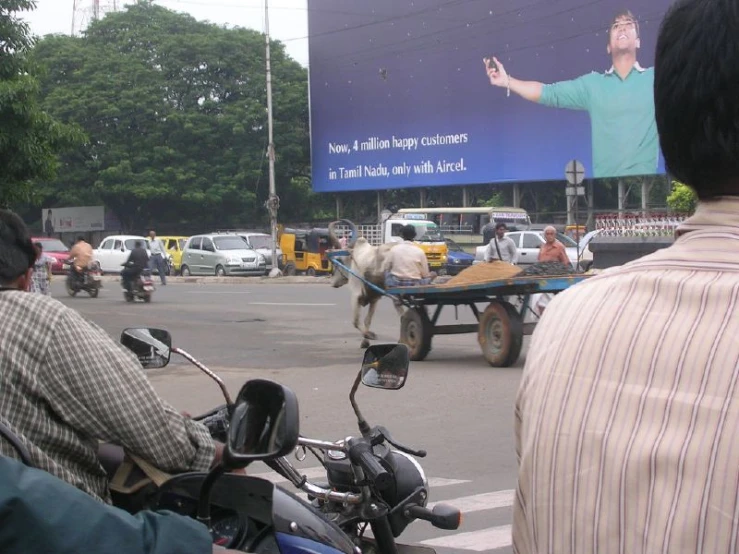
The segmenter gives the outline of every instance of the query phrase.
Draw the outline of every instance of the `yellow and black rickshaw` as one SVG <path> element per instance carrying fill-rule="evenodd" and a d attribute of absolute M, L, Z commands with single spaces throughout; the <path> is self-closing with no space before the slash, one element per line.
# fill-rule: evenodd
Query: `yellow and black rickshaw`
<path fill-rule="evenodd" d="M 299 273 L 304 273 L 310 276 L 331 273 L 333 269 L 331 264 L 326 255 L 327 251 L 331 249 L 331 245 L 328 229 L 319 228 L 307 229 L 297 229 L 285 228 L 281 233 L 279 243 L 285 260 L 284 273 L 288 275 L 295 275 Z"/>

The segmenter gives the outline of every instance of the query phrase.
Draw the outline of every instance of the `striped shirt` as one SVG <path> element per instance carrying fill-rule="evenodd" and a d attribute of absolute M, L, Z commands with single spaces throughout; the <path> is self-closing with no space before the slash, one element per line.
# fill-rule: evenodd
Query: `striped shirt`
<path fill-rule="evenodd" d="M 513 546 L 516 553 L 739 553 L 739 197 L 701 203 L 695 215 L 679 228 L 675 244 L 621 267 L 608 270 L 558 295 L 548 306 L 533 337 L 516 403 L 515 428 L 519 472 L 513 522 Z"/>

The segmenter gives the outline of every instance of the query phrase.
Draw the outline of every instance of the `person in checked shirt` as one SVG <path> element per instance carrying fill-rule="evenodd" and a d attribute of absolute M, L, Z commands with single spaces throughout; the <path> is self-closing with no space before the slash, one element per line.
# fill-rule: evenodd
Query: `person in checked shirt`
<path fill-rule="evenodd" d="M 519 469 L 512 530 L 514 553 L 628 553 L 639 554 L 736 553 L 739 546 L 739 106 L 739 2 L 735 0 L 677 0 L 664 16 L 656 46 L 654 99 L 661 146 L 670 175 L 694 188 L 699 200 L 695 214 L 677 228 L 674 245 L 625 265 L 608 270 L 558 294 L 548 306 L 533 334 L 515 406 L 515 435 Z"/>
<path fill-rule="evenodd" d="M 99 327 L 86 320 L 77 312 L 47 296 L 25 292 L 37 256 L 28 231 L 20 218 L 12 212 L 0 209 L 0 418 L 29 450 L 34 465 L 49 472 L 101 501 L 110 502 L 107 476 L 97 456 L 99 440 L 115 443 L 166 472 L 207 471 L 220 457 L 223 445 L 215 444 L 204 426 L 182 415 L 159 398 L 146 378 L 136 357 L 117 343 Z M 0 440 L 0 454 L 14 456 L 16 452 Z"/>

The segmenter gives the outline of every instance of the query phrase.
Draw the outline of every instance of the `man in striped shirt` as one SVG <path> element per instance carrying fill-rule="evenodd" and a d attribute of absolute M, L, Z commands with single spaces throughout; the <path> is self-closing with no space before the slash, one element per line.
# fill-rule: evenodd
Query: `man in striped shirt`
<path fill-rule="evenodd" d="M 608 271 L 562 293 L 550 303 L 532 339 L 516 404 L 515 425 L 519 471 L 513 523 L 513 546 L 516 553 L 739 553 L 739 101 L 739 3 L 735 0 L 677 0 L 664 19 L 657 44 L 655 70 L 655 102 L 657 123 L 667 167 L 676 178 L 692 186 L 700 199 L 696 214 L 678 228 L 675 245 L 629 264 Z"/>

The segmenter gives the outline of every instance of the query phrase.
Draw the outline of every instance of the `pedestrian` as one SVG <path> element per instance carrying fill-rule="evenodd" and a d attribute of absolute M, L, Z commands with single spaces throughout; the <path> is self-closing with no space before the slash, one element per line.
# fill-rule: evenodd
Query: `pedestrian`
<path fill-rule="evenodd" d="M 735 0 L 676 0 L 666 13 L 657 39 L 654 80 L 655 115 L 663 154 L 670 176 L 692 187 L 699 199 L 695 214 L 677 227 L 673 245 L 587 280 L 553 297 L 532 337 L 515 406 L 515 435 L 519 469 L 512 528 L 513 551 L 522 554 L 545 552 L 736 553 L 739 536 L 739 204 L 739 109 L 736 98 L 739 79 L 739 2 Z"/>
<path fill-rule="evenodd" d="M 490 262 L 498 260 L 506 262 L 515 265 L 518 261 L 518 252 L 514 241 L 505 235 L 507 231 L 507 225 L 501 222 L 495 225 L 495 234 L 490 240 L 485 250 L 484 257 L 485 262 Z"/>
<path fill-rule="evenodd" d="M 54 259 L 46 255 L 43 251 L 43 246 L 41 242 L 35 242 L 34 247 L 36 254 L 36 260 L 34 264 L 32 276 L 29 288 L 30 292 L 51 296 L 50 288 L 51 270 Z"/>
<path fill-rule="evenodd" d="M 151 255 L 149 259 L 149 269 L 153 271 L 155 269 L 158 271 L 162 286 L 166 286 L 166 262 L 165 264 L 166 251 L 161 240 L 157 238 L 154 230 L 151 230 L 149 234 L 149 249 Z"/>
<path fill-rule="evenodd" d="M 544 230 L 545 243 L 541 245 L 537 261 L 541 263 L 544 262 L 558 262 L 566 266 L 571 265 L 564 246 L 557 238 L 557 232 L 554 226 L 547 226 Z"/>

